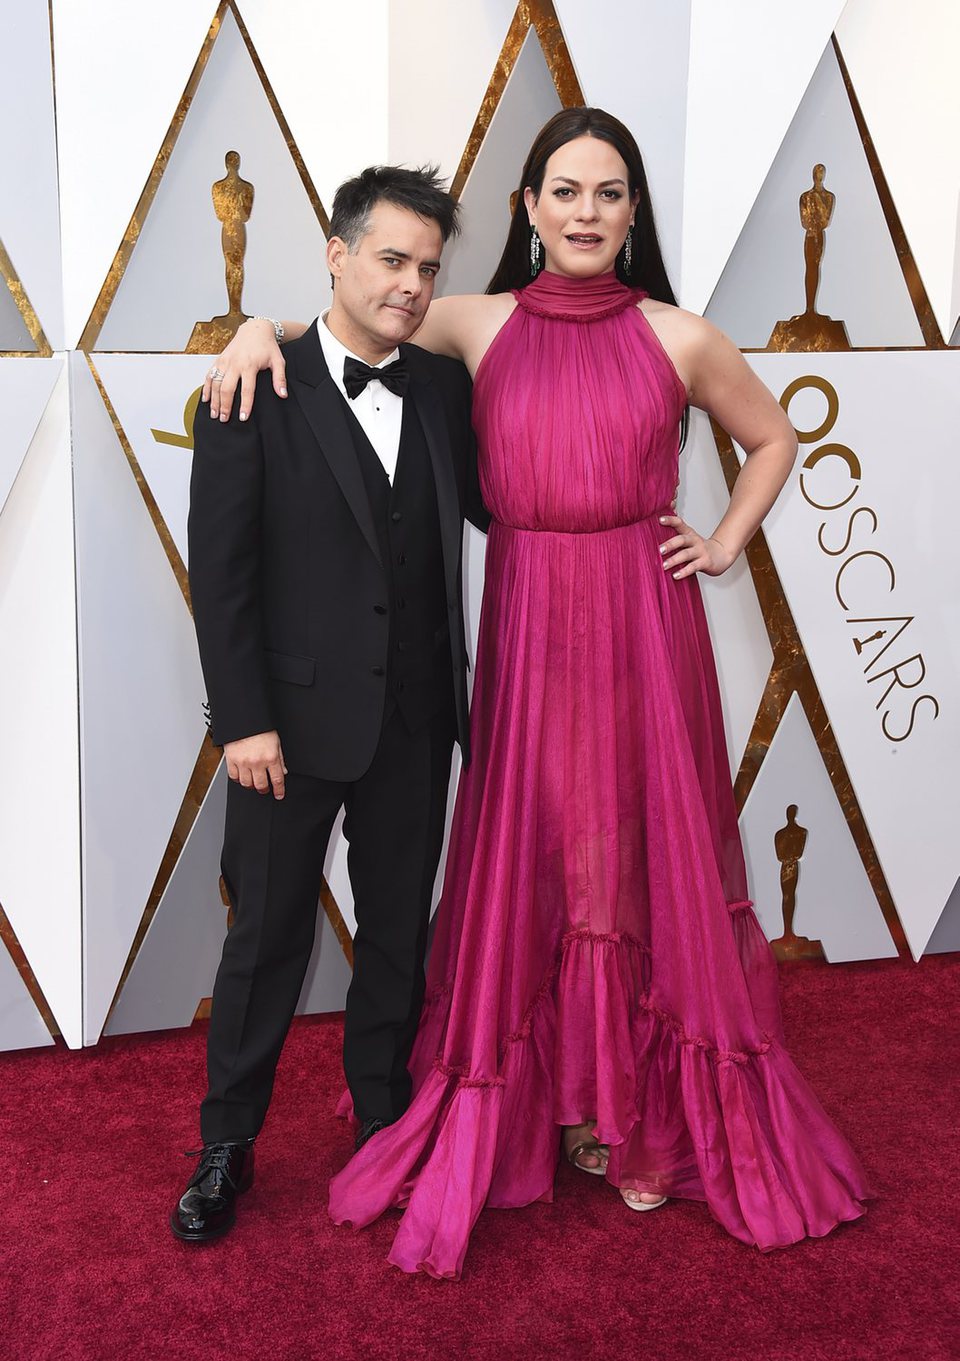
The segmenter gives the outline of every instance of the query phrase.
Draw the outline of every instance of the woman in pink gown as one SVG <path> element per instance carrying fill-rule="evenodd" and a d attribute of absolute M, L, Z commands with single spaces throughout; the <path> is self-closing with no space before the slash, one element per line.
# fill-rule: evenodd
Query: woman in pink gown
<path fill-rule="evenodd" d="M 775 962 L 749 901 L 711 646 L 694 568 L 708 570 L 719 541 L 704 541 L 669 512 L 678 473 L 678 434 L 689 395 L 648 316 L 637 280 L 670 304 L 637 149 L 626 128 L 596 110 L 567 110 L 545 127 L 528 159 L 511 236 L 529 250 L 528 211 L 547 243 L 547 268 L 503 298 L 512 246 L 494 284 L 502 308 L 475 364 L 474 414 L 483 500 L 492 514 L 472 707 L 473 762 L 461 776 L 421 1024 L 411 1064 L 415 1095 L 405 1116 L 367 1142 L 330 1184 L 330 1213 L 337 1222 L 365 1226 L 392 1206 L 405 1209 L 388 1259 L 405 1270 L 457 1278 L 474 1223 L 483 1207 L 517 1207 L 552 1197 L 562 1127 L 595 1127 L 594 1158 L 573 1157 L 582 1170 L 603 1173 L 633 1208 L 656 1208 L 666 1196 L 702 1200 L 732 1236 L 766 1250 L 783 1246 L 860 1216 L 867 1189 L 863 1170 L 782 1047 Z M 604 207 L 579 211 L 571 233 L 554 179 L 583 194 L 575 148 L 616 152 L 644 238 L 595 273 L 589 265 L 615 216 Z"/>

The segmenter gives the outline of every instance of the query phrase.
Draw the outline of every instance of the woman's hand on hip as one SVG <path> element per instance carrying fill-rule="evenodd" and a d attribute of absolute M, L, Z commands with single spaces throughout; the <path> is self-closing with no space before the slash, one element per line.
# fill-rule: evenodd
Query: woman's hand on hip
<path fill-rule="evenodd" d="M 227 421 L 230 417 L 238 385 L 240 389 L 240 420 L 246 420 L 253 406 L 256 380 L 259 371 L 269 368 L 272 372 L 274 389 L 279 397 L 286 397 L 285 361 L 277 344 L 272 323 L 264 318 L 250 319 L 243 323 L 225 349 L 216 359 L 205 377 L 201 396 L 204 403 L 209 401 L 211 418 Z"/>
<path fill-rule="evenodd" d="M 735 557 L 717 538 L 704 538 L 677 515 L 660 516 L 660 523 L 675 528 L 676 534 L 660 545 L 664 571 L 671 572 L 675 580 L 681 580 L 699 571 L 711 576 L 719 576 L 731 566 Z"/>

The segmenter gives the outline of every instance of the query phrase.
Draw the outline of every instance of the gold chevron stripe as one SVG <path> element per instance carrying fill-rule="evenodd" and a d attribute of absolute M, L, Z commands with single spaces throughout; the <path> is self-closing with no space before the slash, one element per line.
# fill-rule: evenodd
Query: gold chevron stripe
<path fill-rule="evenodd" d="M 585 101 L 552 0 L 520 0 L 514 15 L 451 186 L 451 194 L 459 200 L 530 29 L 534 27 L 561 103 L 566 107 L 582 105 Z"/>

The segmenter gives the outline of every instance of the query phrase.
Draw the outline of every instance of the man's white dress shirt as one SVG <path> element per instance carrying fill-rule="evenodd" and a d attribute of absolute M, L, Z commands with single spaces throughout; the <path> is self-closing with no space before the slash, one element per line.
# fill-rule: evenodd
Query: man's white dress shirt
<path fill-rule="evenodd" d="M 402 397 L 388 390 L 379 381 L 373 380 L 353 399 L 347 397 L 343 376 L 345 359 L 351 357 L 367 363 L 346 348 L 331 332 L 325 323 L 328 313 L 324 312 L 316 323 L 321 346 L 332 378 L 359 422 L 382 464 L 392 485 L 398 459 L 401 431 L 403 404 Z M 399 358 L 399 349 L 395 349 L 378 364 L 372 367 L 382 368 Z"/>

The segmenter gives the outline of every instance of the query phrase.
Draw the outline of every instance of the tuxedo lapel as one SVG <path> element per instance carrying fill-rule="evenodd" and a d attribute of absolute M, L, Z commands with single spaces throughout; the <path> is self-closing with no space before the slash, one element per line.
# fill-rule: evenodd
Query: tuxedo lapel
<path fill-rule="evenodd" d="M 347 503 L 378 562 L 382 563 L 379 542 L 365 485 L 348 426 L 342 396 L 330 376 L 314 323 L 296 344 L 291 370 L 288 375 L 292 392 L 298 401 Z"/>
<path fill-rule="evenodd" d="M 441 399 L 427 369 L 416 350 L 405 346 L 400 348 L 409 363 L 410 381 L 406 400 L 413 401 L 425 435 L 434 476 L 440 524 L 447 598 L 453 599 L 458 593 L 458 577 L 462 524 L 449 433 Z"/>

